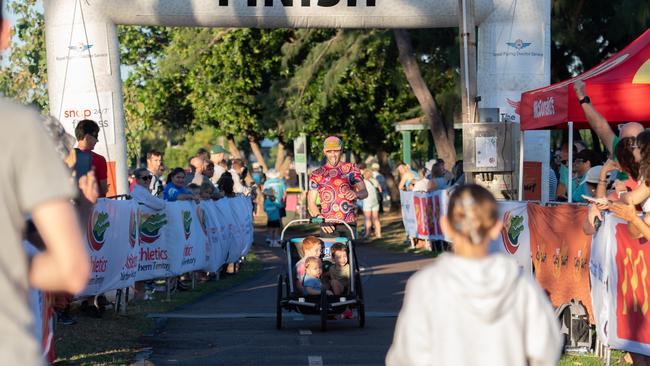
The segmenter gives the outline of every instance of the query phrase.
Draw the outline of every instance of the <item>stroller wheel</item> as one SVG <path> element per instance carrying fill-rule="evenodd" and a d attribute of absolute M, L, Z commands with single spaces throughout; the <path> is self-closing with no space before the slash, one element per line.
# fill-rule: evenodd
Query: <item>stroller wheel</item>
<path fill-rule="evenodd" d="M 325 332 L 327 330 L 328 310 L 328 302 L 327 295 L 324 289 L 323 289 L 321 293 L 321 307 L 320 311 L 321 319 L 321 331 Z"/>

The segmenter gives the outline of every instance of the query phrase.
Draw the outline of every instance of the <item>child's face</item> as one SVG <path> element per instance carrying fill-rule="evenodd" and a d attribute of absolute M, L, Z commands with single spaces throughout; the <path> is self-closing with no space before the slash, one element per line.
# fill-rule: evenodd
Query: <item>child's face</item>
<path fill-rule="evenodd" d="M 201 199 L 203 200 L 207 200 L 211 199 L 213 192 L 209 190 L 205 190 L 201 192 Z"/>
<path fill-rule="evenodd" d="M 336 251 L 334 254 L 334 260 L 335 264 L 339 267 L 345 266 L 348 262 L 348 257 L 346 252 L 341 250 L 342 251 Z"/>
<path fill-rule="evenodd" d="M 305 252 L 305 257 L 313 256 L 316 257 L 320 256 L 321 248 L 321 246 L 320 245 L 316 245 L 310 249 L 306 249 Z"/>
<path fill-rule="evenodd" d="M 322 270 L 321 266 L 320 264 L 310 263 L 306 268 L 306 274 L 307 274 L 312 277 L 316 278 L 320 278 Z"/>

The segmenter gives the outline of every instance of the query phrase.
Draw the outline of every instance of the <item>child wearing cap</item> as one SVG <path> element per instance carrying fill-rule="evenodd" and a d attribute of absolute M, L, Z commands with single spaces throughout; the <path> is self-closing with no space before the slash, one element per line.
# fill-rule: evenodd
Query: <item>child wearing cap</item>
<path fill-rule="evenodd" d="M 265 190 L 264 193 L 265 198 L 264 203 L 264 210 L 267 215 L 268 219 L 267 226 L 268 232 L 267 234 L 269 238 L 270 242 L 269 247 L 280 247 L 279 237 L 279 233 L 281 228 L 281 220 L 280 211 L 282 204 L 276 200 L 274 189 L 270 188 Z"/>

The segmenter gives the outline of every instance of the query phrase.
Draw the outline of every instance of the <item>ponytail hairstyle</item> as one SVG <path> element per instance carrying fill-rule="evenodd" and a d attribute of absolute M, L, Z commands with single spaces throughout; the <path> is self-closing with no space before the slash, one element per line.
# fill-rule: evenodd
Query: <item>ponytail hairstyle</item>
<path fill-rule="evenodd" d="M 461 186 L 454 190 L 450 197 L 449 202 L 447 216 L 449 223 L 457 233 L 465 237 L 474 245 L 478 245 L 482 243 L 488 235 L 490 231 L 498 221 L 498 210 L 496 201 L 493 195 L 486 189 L 480 186 L 473 184 Z"/>
<path fill-rule="evenodd" d="M 640 162 L 639 171 L 639 180 L 643 179 L 646 185 L 650 187 L 650 131 L 646 130 L 646 131 L 640 133 L 636 138 L 636 145 L 638 146 L 641 158 Z"/>
<path fill-rule="evenodd" d="M 637 140 L 633 137 L 626 137 L 620 139 L 615 149 L 614 154 L 621 168 L 621 170 L 628 174 L 637 182 L 639 178 L 639 171 L 640 163 L 635 160 L 633 150 Z"/>

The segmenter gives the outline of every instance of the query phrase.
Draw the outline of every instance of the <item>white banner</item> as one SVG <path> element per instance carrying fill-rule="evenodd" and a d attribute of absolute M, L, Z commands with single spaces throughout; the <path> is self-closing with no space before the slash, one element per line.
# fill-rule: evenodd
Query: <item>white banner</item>
<path fill-rule="evenodd" d="M 591 252 L 589 265 L 591 290 L 590 293 L 592 302 L 593 316 L 596 323 L 596 330 L 598 338 L 605 344 L 609 344 L 607 329 L 607 324 L 609 320 L 609 312 L 610 294 L 607 283 L 609 276 L 611 251 L 616 246 L 611 244 L 615 239 L 615 225 L 623 221 L 611 216 L 604 221 L 599 229 L 593 236 L 591 246 Z"/>
<path fill-rule="evenodd" d="M 592 241 L 592 254 L 590 262 L 591 294 L 598 334 L 604 342 L 613 348 L 646 355 L 650 355 L 650 282 L 648 278 L 648 261 L 646 257 L 650 257 L 650 249 L 645 239 L 635 239 L 631 237 L 626 222 L 609 215 L 605 217 L 603 223 Z"/>
<path fill-rule="evenodd" d="M 202 268 L 205 263 L 205 246 L 206 236 L 201 227 L 198 217 L 196 204 L 186 201 L 178 201 L 174 202 L 168 202 L 165 210 L 168 222 L 165 227 L 166 231 L 167 247 L 170 254 L 169 262 L 171 272 L 178 274 L 194 271 Z"/>
<path fill-rule="evenodd" d="M 530 239 L 530 233 L 528 219 L 528 206 L 526 202 L 506 201 L 498 201 L 499 216 L 502 221 L 504 226 L 498 238 L 490 243 L 489 253 L 501 253 L 513 257 L 519 265 L 523 273 L 532 274 Z"/>
<path fill-rule="evenodd" d="M 88 285 L 80 296 L 88 296 L 103 293 L 110 290 L 131 286 L 135 280 L 138 267 L 138 256 L 136 244 L 138 240 L 138 209 L 135 203 L 130 201 L 117 201 L 105 199 L 99 199 L 92 212 L 87 223 L 87 232 L 86 236 L 91 263 L 91 276 Z"/>
<path fill-rule="evenodd" d="M 225 244 L 224 251 L 224 258 L 226 263 L 234 263 L 239 260 L 242 249 L 238 245 L 235 235 L 235 224 L 231 209 L 229 204 L 230 200 L 226 199 L 221 199 L 215 203 L 215 208 L 220 226 L 221 237 Z"/>
<path fill-rule="evenodd" d="M 197 270 L 217 271 L 226 262 L 235 262 L 248 253 L 253 241 L 253 229 L 252 206 L 249 198 L 238 197 L 216 201 L 203 201 L 198 205 L 193 202 L 168 202 L 164 211 L 153 211 L 132 201 L 118 201 L 99 199 L 87 224 L 88 246 L 92 263 L 92 275 L 88 285 L 80 296 L 91 296 L 111 290 L 128 287 L 137 281 L 169 277 Z"/>
<path fill-rule="evenodd" d="M 444 236 L 440 228 L 439 220 L 441 216 L 446 213 L 450 190 L 438 190 L 431 192 L 419 192 L 401 191 L 400 195 L 402 207 L 403 220 L 407 234 L 412 237 L 429 240 L 444 240 Z"/>
<path fill-rule="evenodd" d="M 216 272 L 225 262 L 227 254 L 224 250 L 226 246 L 221 234 L 221 228 L 220 219 L 217 213 L 215 206 L 212 201 L 201 201 L 200 206 L 205 214 L 206 220 L 207 237 L 206 258 L 206 270 L 212 272 Z"/>
<path fill-rule="evenodd" d="M 141 205 L 139 208 L 139 225 L 138 258 L 139 256 L 138 271 L 136 277 L 137 281 L 147 280 L 167 277 L 172 275 L 169 259 L 166 236 L 167 215 L 165 211 L 155 211 Z"/>

